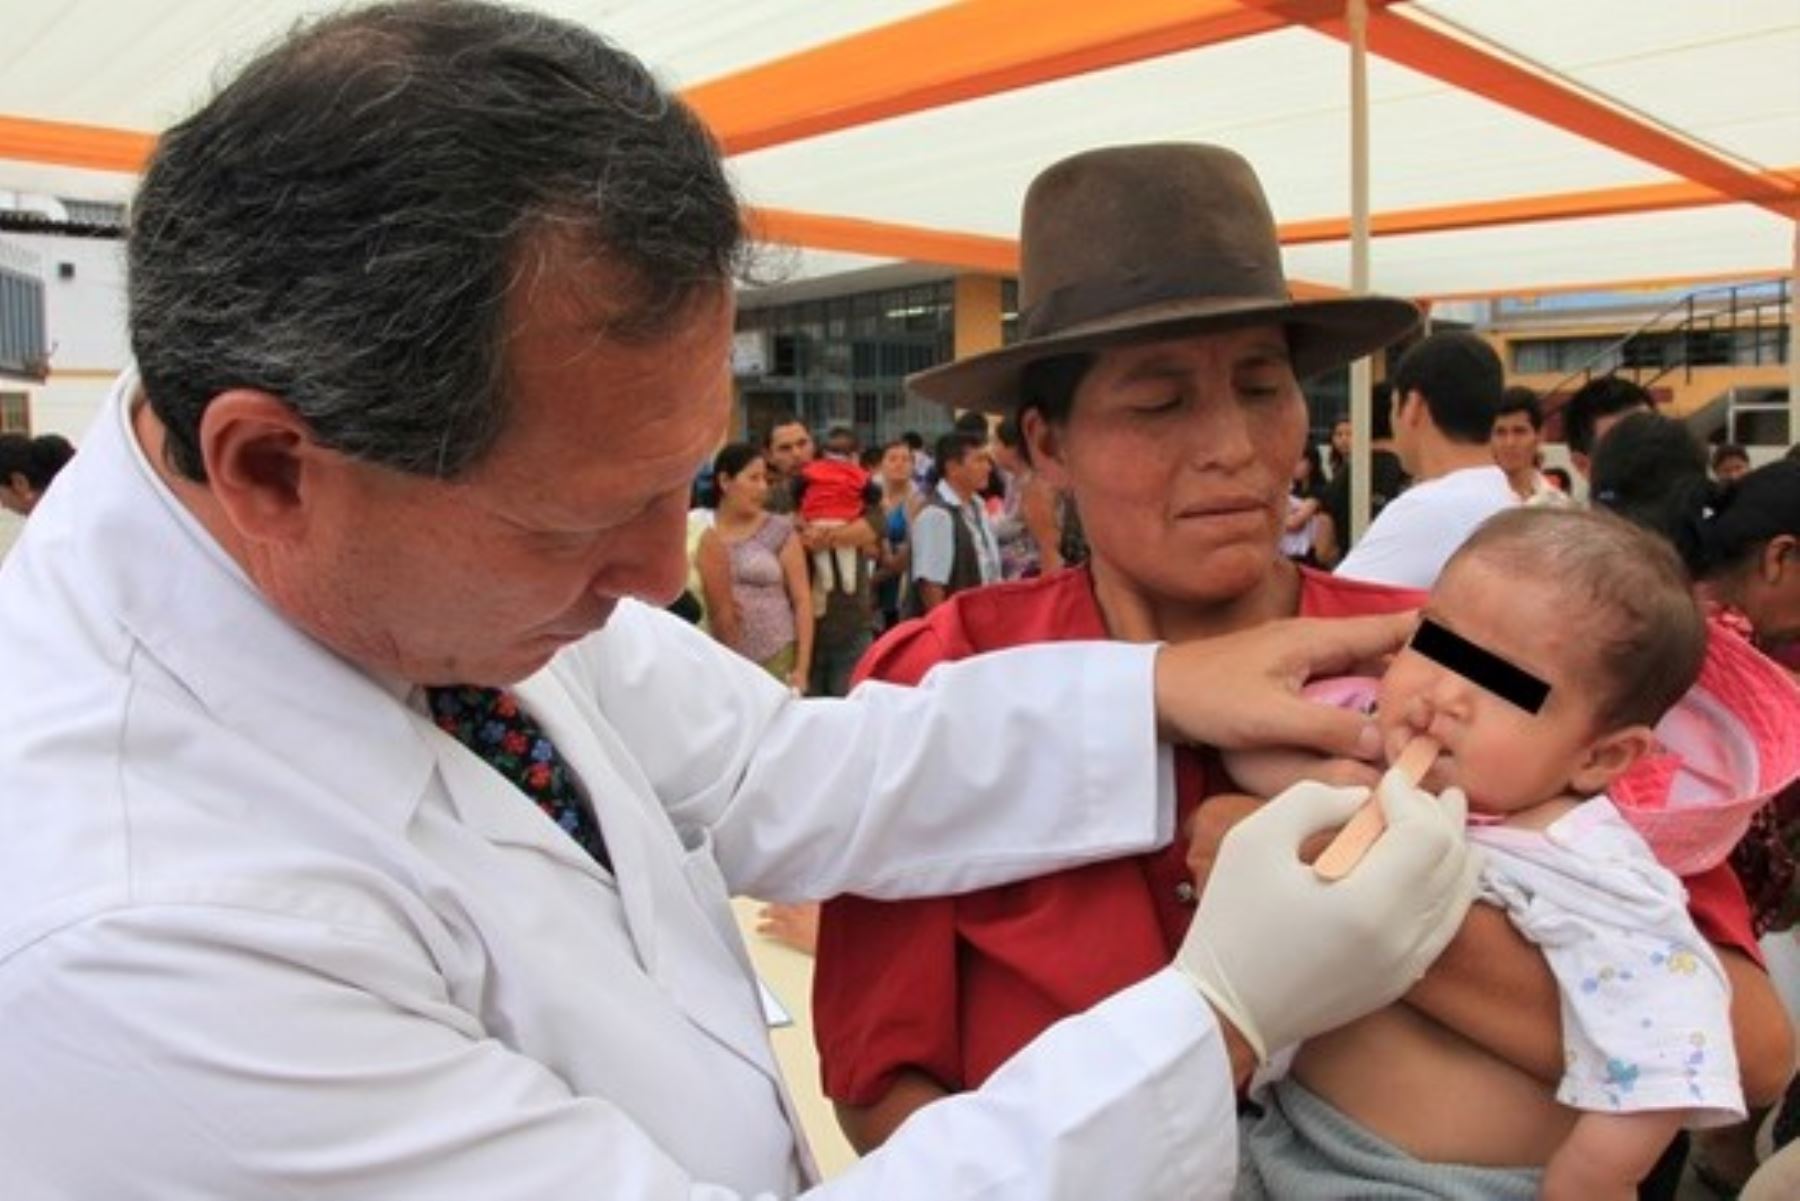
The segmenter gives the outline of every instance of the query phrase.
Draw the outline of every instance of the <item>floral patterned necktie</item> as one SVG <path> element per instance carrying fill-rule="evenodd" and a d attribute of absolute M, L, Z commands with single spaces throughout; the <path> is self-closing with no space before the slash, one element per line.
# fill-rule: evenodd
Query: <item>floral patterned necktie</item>
<path fill-rule="evenodd" d="M 426 689 L 430 711 L 436 724 L 497 770 L 605 868 L 613 867 L 598 825 L 551 741 L 522 709 L 514 695 L 502 689 L 472 686 L 430 687 Z"/>

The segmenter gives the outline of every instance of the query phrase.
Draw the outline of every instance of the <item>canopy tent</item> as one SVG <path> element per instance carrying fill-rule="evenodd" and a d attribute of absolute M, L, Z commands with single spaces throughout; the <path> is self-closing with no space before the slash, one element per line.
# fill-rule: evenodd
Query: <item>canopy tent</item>
<path fill-rule="evenodd" d="M 644 58 L 687 94 L 718 132 L 748 201 L 766 212 L 767 235 L 814 250 L 1005 271 L 1024 184 L 1055 157 L 1100 143 L 1170 139 L 1220 141 L 1255 163 L 1283 225 L 1292 275 L 1325 287 L 1348 286 L 1348 90 L 1341 3 L 1322 0 L 978 0 L 949 4 L 915 0 L 550 0 L 539 7 L 593 25 Z M 1790 270 L 1800 175 L 1800 0 L 1432 0 L 1416 3 L 1369 2 L 1373 287 L 1423 298 L 1778 274 Z M 300 1 L 166 0 L 103 4 L 41 0 L 9 10 L 0 58 L 0 188 L 125 197 L 155 131 L 192 109 L 234 64 L 321 4 Z M 842 261 L 801 255 L 799 276 L 832 272 Z"/>
<path fill-rule="evenodd" d="M 848 286 L 847 271 L 902 278 L 926 266 L 1007 274 L 1017 266 L 1012 234 L 1025 185 L 1048 162 L 1091 145 L 1161 140 L 1213 141 L 1233 147 L 1255 164 L 1278 215 L 1295 290 L 1369 289 L 1429 299 L 1784 276 L 1800 258 L 1800 0 L 1420 0 L 1107 0 L 832 0 L 538 0 L 538 7 L 594 27 L 646 60 L 691 101 L 720 137 L 763 239 L 787 246 L 785 280 L 761 291 L 787 300 Z M 124 200 L 158 130 L 199 105 L 219 77 L 297 20 L 335 6 L 300 0 L 133 0 L 123 3 L 43 0 L 8 11 L 0 62 L 0 188 Z M 1365 372 L 1352 382 L 1360 458 L 1367 418 Z M 1372 253 L 1351 237 L 1352 209 L 1374 236 Z M 1790 429 L 1800 428 L 1800 386 L 1790 386 Z M 1347 39 L 1374 55 L 1346 54 Z"/>

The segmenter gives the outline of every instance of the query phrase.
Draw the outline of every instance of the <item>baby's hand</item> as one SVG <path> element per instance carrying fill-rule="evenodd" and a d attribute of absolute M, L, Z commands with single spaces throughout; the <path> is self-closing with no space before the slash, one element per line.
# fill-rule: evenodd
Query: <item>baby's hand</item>
<path fill-rule="evenodd" d="M 1188 845 L 1186 863 L 1195 886 L 1196 897 L 1204 891 L 1221 843 L 1231 828 L 1257 810 L 1264 802 L 1262 798 L 1238 793 L 1220 793 L 1204 799 L 1187 822 Z"/>
<path fill-rule="evenodd" d="M 1340 757 L 1327 758 L 1304 750 L 1280 748 L 1225 752 L 1222 757 L 1226 771 L 1239 788 L 1254 795 L 1272 797 L 1303 781 L 1316 781 L 1335 786 L 1372 786 L 1380 780 L 1381 766 L 1353 759 Z"/>
<path fill-rule="evenodd" d="M 1375 764 L 1349 758 L 1328 758 L 1317 761 L 1307 778 L 1338 787 L 1365 786 L 1373 788 L 1380 780 L 1383 768 Z"/>
<path fill-rule="evenodd" d="M 809 956 L 816 955 L 819 923 L 819 906 L 815 904 L 791 904 L 771 903 L 763 906 L 758 914 L 757 933 Z"/>

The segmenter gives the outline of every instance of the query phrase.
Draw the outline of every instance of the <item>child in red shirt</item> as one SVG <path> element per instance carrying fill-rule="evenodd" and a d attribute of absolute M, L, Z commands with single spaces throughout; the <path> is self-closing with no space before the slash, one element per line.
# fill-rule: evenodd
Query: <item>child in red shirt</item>
<path fill-rule="evenodd" d="M 799 468 L 798 510 L 805 523 L 822 528 L 840 527 L 863 517 L 871 476 L 855 462 L 859 444 L 853 432 L 840 426 L 827 435 L 823 457 L 803 465 Z M 813 554 L 814 617 L 823 616 L 828 592 L 833 589 L 848 595 L 856 592 L 858 550 L 846 547 L 816 550 Z"/>

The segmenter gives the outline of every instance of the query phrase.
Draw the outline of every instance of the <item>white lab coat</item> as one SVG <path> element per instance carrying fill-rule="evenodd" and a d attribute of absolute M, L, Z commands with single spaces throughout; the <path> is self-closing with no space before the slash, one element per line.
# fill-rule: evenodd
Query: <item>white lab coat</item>
<path fill-rule="evenodd" d="M 813 1180 L 769 1047 L 728 893 L 799 899 L 853 890 L 888 896 L 952 892 L 1146 847 L 1172 834 L 1167 767 L 1152 751 L 1148 650 L 1044 648 L 943 670 L 934 688 L 865 688 L 854 703 L 797 702 L 767 676 L 664 614 L 634 604 L 517 689 L 592 797 L 618 876 L 609 874 L 417 707 L 288 626 L 154 477 L 128 428 L 129 377 L 0 574 L 0 1193 L 12 1201 L 46 1198 L 647 1198 L 793 1195 Z M 1227 1193 L 1235 1164 L 1231 1087 L 1212 1013 L 1168 971 L 1051 1032 L 983 1090 L 930 1108 L 822 1196 L 1199 1198 Z"/>

